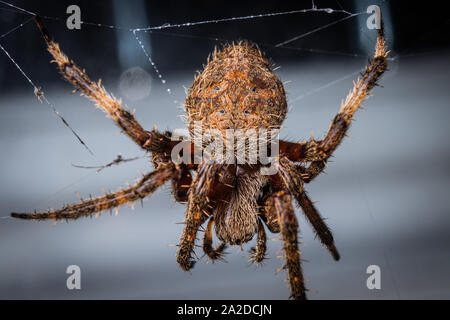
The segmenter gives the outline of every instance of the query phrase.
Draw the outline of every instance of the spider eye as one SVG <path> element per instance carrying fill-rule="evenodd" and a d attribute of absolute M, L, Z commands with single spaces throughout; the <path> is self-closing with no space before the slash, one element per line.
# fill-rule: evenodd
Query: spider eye
<path fill-rule="evenodd" d="M 220 87 L 219 86 L 215 86 L 214 89 L 215 91 L 219 91 L 220 89 Z"/>
<path fill-rule="evenodd" d="M 220 115 L 224 115 L 225 114 L 225 110 L 222 109 L 217 111 Z"/>
<path fill-rule="evenodd" d="M 257 87 L 253 87 L 252 90 L 252 92 L 257 93 L 258 91 Z"/>
<path fill-rule="evenodd" d="M 244 115 L 250 115 L 250 111 L 248 110 L 244 110 L 243 114 L 244 112 Z"/>

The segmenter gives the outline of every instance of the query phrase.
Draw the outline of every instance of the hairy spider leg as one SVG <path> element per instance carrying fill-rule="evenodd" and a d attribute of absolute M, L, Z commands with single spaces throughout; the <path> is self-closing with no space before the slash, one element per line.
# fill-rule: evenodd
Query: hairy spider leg
<path fill-rule="evenodd" d="M 307 195 L 306 191 L 302 190 L 304 191 L 299 194 L 299 198 L 297 200 L 309 222 L 310 222 L 317 235 L 324 246 L 328 249 L 335 260 L 337 261 L 340 259 L 340 255 L 336 247 L 335 247 L 333 235 L 328 227 L 325 223 L 322 217 L 312 202 Z"/>
<path fill-rule="evenodd" d="M 376 86 L 378 81 L 387 68 L 387 57 L 389 53 L 387 49 L 382 27 L 378 32 L 374 56 L 365 70 L 361 78 L 357 82 L 353 82 L 354 86 L 346 98 L 341 105 L 340 110 L 333 120 L 323 140 L 319 141 L 312 140 L 308 142 L 296 143 L 280 141 L 280 154 L 284 154 L 291 160 L 296 162 L 303 161 L 312 161 L 303 174 L 303 181 L 309 182 L 322 172 L 326 166 L 326 162 L 339 145 L 345 136 L 351 123 L 354 114 L 360 107 L 362 102 L 370 95 L 370 91 Z"/>
<path fill-rule="evenodd" d="M 48 51 L 52 54 L 54 59 L 52 62 L 58 63 L 58 68 L 65 79 L 81 91 L 81 94 L 89 98 L 111 118 L 115 121 L 118 126 L 136 143 L 145 150 L 152 152 L 152 160 L 156 168 L 161 163 L 166 163 L 171 162 L 171 151 L 177 142 L 171 141 L 171 132 L 160 133 L 155 129 L 151 131 L 144 130 L 134 117 L 132 113 L 122 108 L 121 101 L 109 94 L 101 84 L 101 80 L 97 83 L 93 82 L 88 76 L 85 71 L 81 69 L 61 51 L 59 44 L 52 39 L 47 29 L 44 25 L 40 17 L 35 17 L 38 26 L 46 42 Z M 181 202 L 187 200 L 187 189 L 191 182 L 191 179 L 188 166 L 181 164 L 181 175 L 173 178 L 173 193 L 176 200 Z M 190 167 L 196 167 L 191 165 Z"/>
<path fill-rule="evenodd" d="M 57 64 L 61 73 L 67 81 L 71 83 L 76 87 L 81 90 L 82 94 L 96 103 L 96 106 L 100 108 L 112 118 L 132 140 L 142 147 L 149 138 L 149 135 L 134 118 L 132 114 L 121 107 L 121 102 L 108 93 L 101 84 L 101 80 L 97 83 L 93 82 L 87 75 L 84 70 L 82 70 L 62 52 L 59 46 L 51 37 L 47 29 L 44 25 L 40 17 L 36 16 L 35 18 L 38 26 L 47 44 L 47 49 L 54 58 L 53 62 Z"/>
<path fill-rule="evenodd" d="M 183 270 L 188 271 L 194 266 L 195 261 L 192 257 L 198 230 L 202 224 L 206 221 L 211 214 L 208 206 L 210 202 L 209 197 L 213 188 L 214 181 L 219 170 L 223 166 L 209 162 L 204 162 L 199 166 L 198 171 L 189 190 L 188 201 L 188 206 L 185 217 L 185 227 L 181 237 L 177 257 L 177 261 Z"/>
<path fill-rule="evenodd" d="M 192 176 L 189 169 L 187 165 L 186 165 L 182 163 L 179 165 L 180 169 L 180 173 L 179 177 L 174 177 L 172 180 L 172 187 L 173 193 L 175 200 L 179 202 L 184 203 L 188 201 L 188 195 L 189 189 L 192 183 Z"/>
<path fill-rule="evenodd" d="M 264 261 L 266 257 L 267 245 L 267 239 L 263 223 L 260 218 L 259 220 L 258 218 L 258 229 L 257 234 L 256 247 L 252 247 L 250 250 L 250 264 L 257 263 L 255 264 L 260 264 Z"/>
<path fill-rule="evenodd" d="M 98 108 L 102 109 L 132 140 L 142 148 L 148 151 L 155 152 L 161 152 L 166 151 L 170 156 L 170 150 L 167 146 L 167 137 L 155 130 L 150 132 L 143 129 L 134 117 L 132 113 L 123 108 L 121 100 L 116 98 L 105 90 L 100 80 L 96 83 L 89 78 L 85 71 L 81 69 L 61 51 L 59 44 L 54 41 L 51 36 L 40 17 L 36 15 L 35 19 L 40 30 L 47 44 L 47 49 L 54 58 L 53 62 L 57 64 L 60 72 L 67 81 L 71 83 L 85 96 L 94 102 Z"/>
<path fill-rule="evenodd" d="M 277 212 L 283 241 L 284 254 L 286 265 L 282 269 L 287 269 L 291 291 L 291 298 L 297 300 L 305 300 L 307 299 L 300 259 L 300 251 L 298 247 L 298 224 L 292 203 L 291 195 L 285 191 L 280 191 L 272 196 L 274 210 Z"/>
<path fill-rule="evenodd" d="M 293 196 L 302 209 L 307 219 L 311 224 L 321 242 L 329 251 L 335 260 L 339 260 L 340 256 L 335 246 L 332 233 L 321 216 L 307 196 L 304 190 L 301 173 L 297 169 L 297 165 L 285 157 L 280 158 L 280 167 L 279 174 L 285 187 Z"/>
<path fill-rule="evenodd" d="M 134 185 L 122 190 L 99 197 L 87 200 L 81 200 L 80 203 L 68 205 L 59 210 L 36 213 L 12 213 L 11 216 L 15 218 L 40 220 L 47 219 L 53 219 L 57 220 L 68 219 L 77 219 L 81 217 L 87 217 L 95 214 L 99 214 L 105 210 L 112 209 L 127 203 L 131 203 L 144 198 L 150 195 L 159 187 L 175 175 L 177 174 L 177 170 L 173 164 L 161 165 L 154 171 L 145 175 Z"/>
<path fill-rule="evenodd" d="M 214 218 L 212 215 L 210 219 L 209 219 L 207 227 L 205 233 L 203 243 L 203 249 L 205 253 L 213 262 L 216 260 L 220 260 L 224 261 L 223 257 L 224 251 L 227 248 L 226 243 L 223 242 L 216 248 L 213 247 L 212 233 L 214 222 Z"/>

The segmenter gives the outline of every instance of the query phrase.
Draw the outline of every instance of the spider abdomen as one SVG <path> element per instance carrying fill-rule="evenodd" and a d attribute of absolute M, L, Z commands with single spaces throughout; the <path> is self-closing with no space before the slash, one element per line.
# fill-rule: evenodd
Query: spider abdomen
<path fill-rule="evenodd" d="M 186 98 L 186 109 L 191 136 L 194 130 L 194 126 L 201 123 L 203 130 L 214 129 L 222 132 L 226 130 L 231 129 L 279 128 L 286 116 L 287 106 L 285 92 L 282 84 L 278 77 L 272 72 L 269 62 L 255 45 L 242 41 L 236 44 L 226 45 L 221 51 L 215 51 L 202 71 L 195 79 Z"/>

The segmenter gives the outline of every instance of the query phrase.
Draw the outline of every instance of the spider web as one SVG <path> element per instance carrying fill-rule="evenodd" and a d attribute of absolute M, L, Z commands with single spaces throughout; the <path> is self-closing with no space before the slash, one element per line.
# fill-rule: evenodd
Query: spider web
<path fill-rule="evenodd" d="M 288 50 L 293 50 L 317 54 L 341 56 L 352 58 L 367 58 L 366 54 L 344 52 L 332 50 L 299 47 L 294 45 L 299 40 L 360 16 L 367 15 L 366 11 L 358 12 L 351 12 L 344 9 L 337 3 L 340 8 L 319 8 L 312 0 L 310 8 L 279 12 L 273 12 L 258 14 L 197 21 L 191 21 L 175 24 L 165 24 L 154 26 L 143 26 L 136 28 L 126 28 L 116 25 L 112 25 L 82 20 L 82 24 L 90 27 L 110 29 L 116 31 L 127 31 L 134 40 L 136 45 L 147 59 L 157 78 L 165 88 L 168 98 L 172 98 L 174 104 L 179 105 L 178 101 L 173 98 L 172 90 L 163 72 L 158 67 L 142 39 L 147 34 L 159 34 L 174 37 L 180 37 L 194 39 L 202 39 L 219 43 L 229 40 L 218 36 L 201 36 L 177 33 L 177 34 L 164 32 L 173 29 L 186 29 L 194 26 L 224 23 L 234 23 L 240 21 L 248 21 L 259 20 L 273 17 L 282 16 L 312 14 L 324 14 L 336 16 L 336 20 L 322 25 L 287 39 L 284 39 L 276 44 L 258 43 L 260 46 Z M 30 11 L 5 1 L 0 0 L 0 11 L 11 12 L 25 16 L 22 23 L 12 26 L 0 35 L 0 48 L 4 55 L 4 58 L 8 59 L 31 87 L 30 95 L 34 94 L 52 110 L 88 152 L 94 155 L 86 143 L 59 112 L 54 104 L 46 97 L 44 89 L 33 81 L 28 71 L 21 67 L 4 46 L 5 41 L 10 34 L 20 32 L 24 26 L 34 21 L 34 17 L 38 15 L 45 20 L 51 20 L 65 23 L 67 17 L 48 16 L 44 14 Z M 322 85 L 307 91 L 290 99 L 290 103 L 297 102 L 350 78 L 360 73 L 363 69 L 358 69 L 338 78 L 330 80 Z M 93 174 L 89 173 L 76 181 L 56 192 L 53 196 Z M 401 53 L 389 59 L 395 61 L 401 57 Z M 383 251 L 384 263 L 389 266 L 388 259 Z M 375 220 L 368 205 L 367 205 L 371 220 Z M 394 283 L 398 298 L 399 296 L 398 290 Z M 0 217 L 4 219 L 9 217 Z"/>
<path fill-rule="evenodd" d="M 170 97 L 172 94 L 172 90 L 169 86 L 167 81 L 155 63 L 141 38 L 142 34 L 158 32 L 163 34 L 161 31 L 168 29 L 176 29 L 189 28 L 194 26 L 223 23 L 231 23 L 239 21 L 261 19 L 272 17 L 313 13 L 323 13 L 333 15 L 337 15 L 339 19 L 291 38 L 274 45 L 266 44 L 260 44 L 267 47 L 282 48 L 326 54 L 344 55 L 355 57 L 361 57 L 362 55 L 349 53 L 314 49 L 297 48 L 287 45 L 295 41 L 331 27 L 360 15 L 366 14 L 366 12 L 350 12 L 341 8 L 340 9 L 326 8 L 318 8 L 312 0 L 312 6 L 309 8 L 280 12 L 274 12 L 218 19 L 186 22 L 177 24 L 173 24 L 167 23 L 162 25 L 152 26 L 146 26 L 135 28 L 124 28 L 119 26 L 85 21 L 80 21 L 84 25 L 100 28 L 106 28 L 116 30 L 122 30 L 126 29 L 134 37 L 136 44 L 144 54 L 160 82 L 166 87 L 166 92 Z M 45 102 L 86 149 L 89 153 L 94 154 L 77 132 L 70 126 L 68 122 L 58 111 L 45 95 L 43 88 L 39 86 L 32 80 L 30 75 L 20 66 L 2 44 L 4 38 L 15 32 L 19 32 L 21 28 L 33 21 L 35 16 L 39 15 L 44 19 L 65 22 L 65 18 L 50 16 L 27 10 L 5 1 L 0 0 L 0 2 L 3 6 L 0 10 L 13 12 L 29 16 L 21 23 L 13 27 L 0 35 L 0 49 L 23 76 L 27 82 L 31 85 L 33 92 L 41 102 Z M 293 98 L 292 102 L 298 101 L 309 95 L 324 89 L 357 73 L 357 71 L 324 85 L 300 96 Z M 171 36 L 199 38 L 221 42 L 227 39 L 175 34 L 170 34 Z M 177 105 L 180 103 L 176 100 L 172 101 Z"/>
<path fill-rule="evenodd" d="M 166 86 L 166 91 L 168 95 L 172 95 L 172 90 L 168 85 L 168 83 L 163 74 L 159 69 L 142 41 L 142 34 L 149 33 L 160 34 L 173 37 L 195 38 L 219 42 L 230 41 L 220 37 L 212 37 L 183 34 L 166 33 L 162 32 L 163 30 L 174 29 L 182 29 L 202 25 L 225 23 L 231 23 L 246 20 L 250 21 L 273 17 L 316 13 L 317 14 L 322 13 L 339 16 L 334 21 L 282 41 L 276 44 L 256 43 L 264 47 L 278 48 L 288 50 L 294 50 L 312 53 L 351 57 L 356 58 L 365 58 L 368 56 L 360 53 L 352 53 L 319 49 L 298 47 L 290 45 L 296 41 L 310 36 L 316 33 L 337 25 L 347 20 L 363 15 L 367 15 L 366 11 L 356 12 L 352 12 L 344 10 L 337 0 L 336 2 L 340 8 L 319 8 L 313 0 L 310 8 L 279 12 L 272 12 L 260 14 L 241 16 L 218 19 L 195 21 L 173 24 L 167 23 L 155 26 L 145 26 L 134 28 L 125 28 L 120 26 L 86 21 L 80 21 L 84 25 L 100 28 L 105 28 L 115 30 L 128 31 L 135 40 L 137 45 L 145 56 L 153 69 L 157 77 L 162 84 Z M 23 22 L 15 26 L 0 35 L 0 49 L 23 76 L 32 87 L 34 94 L 39 96 L 54 112 L 75 136 L 80 143 L 92 154 L 93 154 L 86 144 L 61 115 L 53 104 L 46 97 L 43 89 L 35 84 L 28 73 L 18 64 L 2 44 L 7 36 L 15 32 L 19 32 L 23 27 L 33 21 L 35 16 L 37 15 L 46 20 L 51 20 L 58 21 L 62 23 L 66 22 L 66 17 L 49 16 L 22 8 L 8 2 L 0 0 L 3 7 L 0 7 L 0 11 L 11 12 L 28 16 Z M 351 77 L 358 73 L 363 69 L 355 71 L 326 83 L 303 94 L 290 99 L 290 102 L 296 102 L 301 100 L 310 95 L 314 94 Z M 402 52 L 388 59 L 394 61 L 398 60 L 401 56 L 412 56 L 416 54 L 412 53 L 404 53 Z M 361 30 L 360 31 L 365 37 L 369 37 Z M 179 102 L 174 100 L 175 105 Z M 373 39 L 369 40 L 374 44 Z M 419 53 L 426 54 L 431 52 Z"/>

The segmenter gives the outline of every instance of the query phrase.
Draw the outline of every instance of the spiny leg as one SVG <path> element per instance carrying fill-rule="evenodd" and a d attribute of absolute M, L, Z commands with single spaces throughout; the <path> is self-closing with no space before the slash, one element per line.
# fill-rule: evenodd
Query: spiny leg
<path fill-rule="evenodd" d="M 88 76 L 85 71 L 81 69 L 61 51 L 59 44 L 53 40 L 40 17 L 36 16 L 35 18 L 38 26 L 47 44 L 47 49 L 55 59 L 51 62 L 57 63 L 59 70 L 66 80 L 74 85 L 84 95 L 92 101 L 112 118 L 121 129 L 136 143 L 141 147 L 149 151 L 155 152 L 162 151 L 161 146 L 162 139 L 167 145 L 167 137 L 155 130 L 151 132 L 144 130 L 131 113 L 123 109 L 120 101 L 107 92 L 101 84 L 101 79 L 97 83 L 92 81 Z"/>
<path fill-rule="evenodd" d="M 325 168 L 327 165 L 327 160 L 323 160 L 319 161 L 315 161 L 310 163 L 308 167 L 304 167 L 300 165 L 297 166 L 297 168 L 301 173 L 302 180 L 306 183 L 310 182 L 314 179 L 321 173 L 322 173 Z"/>
<path fill-rule="evenodd" d="M 213 262 L 216 260 L 223 260 L 223 255 L 226 248 L 226 244 L 223 242 L 216 248 L 213 247 L 212 236 L 212 230 L 214 223 L 214 217 L 211 217 L 209 221 L 208 222 L 207 228 L 205 232 L 203 243 L 203 249 L 205 253 Z"/>
<path fill-rule="evenodd" d="M 218 170 L 221 166 L 211 163 L 202 163 L 199 168 L 196 176 L 189 191 L 188 206 L 185 218 L 185 227 L 181 239 L 177 255 L 177 261 L 183 270 L 188 271 L 194 266 L 195 262 L 192 257 L 197 233 L 199 228 L 207 219 L 211 215 L 208 211 L 209 197 Z"/>
<path fill-rule="evenodd" d="M 377 42 L 375 49 L 374 57 L 366 67 L 361 79 L 354 83 L 354 86 L 341 106 L 339 113 L 334 118 L 326 135 L 323 140 L 319 141 L 314 140 L 303 143 L 295 143 L 280 141 L 280 153 L 285 154 L 291 161 L 313 161 L 305 171 L 304 176 L 304 181 L 308 182 L 315 178 L 326 167 L 326 162 L 344 138 L 353 118 L 354 113 L 359 109 L 362 102 L 370 95 L 370 91 L 377 85 L 377 82 L 387 68 L 387 57 L 388 53 L 385 41 L 383 29 L 381 28 L 378 32 Z"/>
<path fill-rule="evenodd" d="M 320 214 L 314 206 L 304 190 L 300 195 L 298 201 L 309 222 L 310 222 L 323 245 L 326 246 L 336 261 L 340 259 L 340 255 L 335 246 L 334 241 L 333 235 L 324 221 Z"/>
<path fill-rule="evenodd" d="M 281 157 L 280 160 L 280 165 L 279 176 L 280 176 L 285 188 L 289 190 L 296 200 L 302 209 L 307 219 L 311 224 L 322 244 L 327 247 L 327 248 L 335 260 L 339 260 L 340 256 L 334 244 L 334 239 L 330 230 L 319 213 L 315 208 L 313 204 L 309 199 L 304 191 L 301 172 L 295 164 L 285 157 Z"/>
<path fill-rule="evenodd" d="M 183 203 L 187 201 L 188 199 L 188 195 L 189 189 L 192 183 L 192 176 L 190 172 L 188 166 L 183 163 L 179 164 L 180 170 L 180 176 L 172 179 L 172 188 L 174 197 L 176 201 Z"/>
<path fill-rule="evenodd" d="M 136 184 L 125 189 L 96 198 L 87 200 L 82 200 L 80 203 L 69 205 L 59 210 L 39 213 L 12 213 L 11 216 L 15 218 L 40 220 L 47 219 L 53 219 L 57 220 L 64 219 L 77 219 L 81 217 L 85 217 L 94 215 L 106 210 L 115 208 L 121 205 L 143 199 L 151 194 L 168 180 L 177 174 L 175 166 L 172 164 L 161 165 L 161 166 L 153 172 L 147 174 Z"/>
<path fill-rule="evenodd" d="M 291 291 L 291 298 L 297 300 L 305 300 L 307 299 L 305 291 L 304 281 L 300 259 L 300 252 L 298 248 L 298 224 L 292 204 L 291 195 L 284 191 L 280 191 L 273 196 L 274 206 L 278 214 L 281 231 L 284 247 L 286 263 L 286 267 L 288 272 Z"/>
<path fill-rule="evenodd" d="M 312 140 L 305 142 L 293 142 L 281 140 L 279 142 L 279 153 L 289 158 L 290 160 L 298 162 L 300 161 L 305 162 L 319 161 L 323 159 L 327 156 L 319 147 L 319 141 Z"/>
<path fill-rule="evenodd" d="M 257 244 L 256 247 L 251 248 L 250 253 L 250 264 L 257 263 L 255 264 L 260 264 L 266 259 L 267 243 L 266 245 L 267 240 L 266 235 L 262 221 L 258 219 Z"/>
<path fill-rule="evenodd" d="M 200 227 L 207 219 L 209 216 L 200 210 L 197 210 L 195 206 L 188 204 L 188 209 L 186 214 L 185 223 L 185 228 L 182 235 L 177 255 L 177 261 L 181 268 L 185 271 L 189 271 L 195 264 L 195 260 L 193 260 L 192 255 L 194 248 L 197 232 Z M 189 203 L 193 200 L 191 196 L 189 198 Z"/>
<path fill-rule="evenodd" d="M 280 229 L 277 211 L 274 207 L 273 195 L 273 189 L 278 187 L 277 185 L 273 185 L 274 180 L 270 181 L 272 185 L 271 188 L 264 190 L 262 195 L 258 203 L 260 210 L 260 217 L 267 227 L 271 233 L 279 233 Z M 281 190 L 281 187 L 275 190 Z"/>

